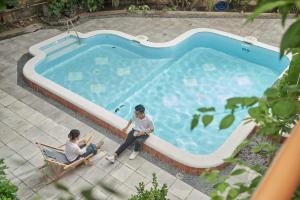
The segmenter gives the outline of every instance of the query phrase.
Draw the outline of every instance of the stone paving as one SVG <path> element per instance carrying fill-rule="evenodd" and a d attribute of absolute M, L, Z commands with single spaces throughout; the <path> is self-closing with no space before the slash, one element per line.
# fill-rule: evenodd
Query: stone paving
<path fill-rule="evenodd" d="M 82 133 L 95 135 L 96 140 L 104 139 L 105 144 L 102 152 L 98 154 L 90 167 L 83 166 L 63 177 L 60 182 L 71 188 L 71 192 L 81 198 L 79 193 L 80 189 L 95 185 L 100 180 L 105 183 L 112 185 L 123 193 L 123 197 L 115 196 L 100 188 L 95 188 L 93 192 L 101 199 L 125 199 L 135 192 L 134 185 L 143 180 L 149 186 L 152 172 L 156 172 L 160 183 L 166 183 L 169 188 L 169 196 L 171 200 L 181 199 L 190 200 L 209 199 L 205 194 L 190 185 L 139 155 L 136 160 L 128 161 L 129 150 L 128 149 L 115 164 L 111 165 L 103 158 L 107 152 L 112 152 L 120 144 L 106 135 L 107 131 L 101 128 L 96 129 L 74 116 L 52 103 L 47 98 L 43 98 L 20 84 L 17 66 L 24 54 L 28 53 L 28 47 L 62 32 L 56 29 L 44 29 L 36 32 L 0 41 L 0 158 L 4 158 L 8 168 L 8 176 L 19 188 L 18 195 L 19 199 L 31 199 L 38 195 L 43 199 L 56 199 L 60 194 L 53 184 L 45 186 L 45 177 L 38 167 L 43 164 L 42 156 L 34 143 L 38 141 L 53 145 L 59 145 L 65 142 L 68 131 L 72 128 L 79 128 Z M 79 31 L 84 32 L 101 29 L 109 29 L 122 31 L 134 35 L 143 34 L 149 37 L 150 41 L 159 42 L 167 41 L 192 28 L 213 28 L 244 36 L 251 35 L 257 37 L 259 41 L 278 46 L 283 30 L 279 19 L 257 19 L 254 23 L 243 26 L 244 20 L 240 18 L 155 18 L 129 17 L 115 17 L 86 20 L 77 27 Z"/>

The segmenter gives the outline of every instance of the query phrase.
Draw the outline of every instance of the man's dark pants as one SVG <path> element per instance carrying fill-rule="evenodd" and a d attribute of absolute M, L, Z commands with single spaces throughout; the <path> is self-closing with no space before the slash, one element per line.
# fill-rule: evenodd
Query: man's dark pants
<path fill-rule="evenodd" d="M 139 151 L 141 147 L 141 146 L 149 136 L 150 135 L 135 136 L 134 135 L 135 130 L 133 128 L 128 134 L 128 135 L 124 143 L 119 147 L 115 153 L 118 155 L 120 155 L 126 148 L 132 144 L 134 144 L 134 151 Z"/>

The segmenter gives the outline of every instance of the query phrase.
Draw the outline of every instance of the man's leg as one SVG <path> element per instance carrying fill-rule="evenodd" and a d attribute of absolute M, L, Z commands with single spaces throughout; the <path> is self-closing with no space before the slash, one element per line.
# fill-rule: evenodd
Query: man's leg
<path fill-rule="evenodd" d="M 149 136 L 150 135 L 145 135 L 137 137 L 134 143 L 134 151 L 140 151 L 141 147 L 141 146 Z"/>
<path fill-rule="evenodd" d="M 117 149 L 115 153 L 117 154 L 115 155 L 120 155 L 124 150 L 134 142 L 136 138 L 133 134 L 134 134 L 134 130 L 131 130 L 128 134 L 128 135 L 124 143 Z"/>

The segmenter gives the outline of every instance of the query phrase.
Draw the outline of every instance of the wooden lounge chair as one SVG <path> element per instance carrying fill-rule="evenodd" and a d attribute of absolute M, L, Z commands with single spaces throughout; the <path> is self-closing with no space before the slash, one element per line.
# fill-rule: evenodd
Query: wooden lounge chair
<path fill-rule="evenodd" d="M 95 154 L 90 154 L 89 156 L 85 157 L 83 157 L 75 161 L 70 163 L 67 159 L 64 153 L 64 149 L 62 148 L 66 145 L 62 145 L 58 147 L 54 147 L 42 143 L 36 142 L 36 143 L 40 149 L 44 158 L 45 164 L 38 169 L 43 169 L 47 167 L 51 168 L 53 173 L 53 177 L 49 177 L 52 179 L 51 180 L 48 184 L 49 184 L 56 181 L 60 178 L 67 172 L 73 169 L 82 164 L 89 165 L 91 160 L 94 155 Z M 92 137 L 93 136 L 90 136 L 83 140 L 87 141 L 86 142 L 86 146 L 87 146 L 91 143 Z"/>

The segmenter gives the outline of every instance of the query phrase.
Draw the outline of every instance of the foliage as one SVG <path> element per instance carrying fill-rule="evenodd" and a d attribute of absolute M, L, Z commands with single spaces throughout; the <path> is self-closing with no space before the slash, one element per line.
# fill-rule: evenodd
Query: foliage
<path fill-rule="evenodd" d="M 102 8 L 104 3 L 104 0 L 84 0 L 85 4 L 89 11 L 89 12 L 93 12 L 97 10 L 98 8 Z"/>
<path fill-rule="evenodd" d="M 48 5 L 49 11 L 49 15 L 52 17 L 60 17 L 62 14 L 65 3 L 64 1 L 60 0 L 51 0 Z"/>
<path fill-rule="evenodd" d="M 168 192 L 167 185 L 165 184 L 160 188 L 158 184 L 156 175 L 154 174 L 153 173 L 152 183 L 152 187 L 148 190 L 145 189 L 145 185 L 142 181 L 136 188 L 137 190 L 137 194 L 132 196 L 129 200 L 167 200 L 167 194 Z"/>
<path fill-rule="evenodd" d="M 206 9 L 209 11 L 213 11 L 215 3 L 215 0 L 206 0 Z"/>
<path fill-rule="evenodd" d="M 300 92 L 300 36 L 300 18 L 296 16 L 294 21 L 291 26 L 287 29 L 282 38 L 280 46 L 280 56 L 291 52 L 292 58 L 289 68 L 283 76 L 271 87 L 266 90 L 263 97 L 235 97 L 228 99 L 224 109 L 230 113 L 224 117 L 219 124 L 219 129 L 228 128 L 234 122 L 234 114 L 238 111 L 247 109 L 250 118 L 245 122 L 253 121 L 257 123 L 259 127 L 258 134 L 264 136 L 266 135 L 279 136 L 290 133 L 293 126 L 298 122 L 300 113 L 300 104 L 299 100 Z M 243 172 L 234 172 L 228 176 L 221 176 L 217 181 L 218 171 L 209 172 L 203 174 L 208 180 L 215 181 L 214 190 L 211 195 L 213 199 L 235 199 L 241 195 L 245 199 L 249 198 L 258 184 L 261 177 L 259 176 L 252 181 L 250 185 L 246 185 L 242 183 L 230 187 L 226 181 L 229 177 Z M 254 13 L 249 17 L 247 21 L 251 21 L 264 12 L 278 10 L 282 17 L 282 25 L 284 25 L 289 12 L 294 8 L 300 9 L 300 0 L 276 0 L 272 1 L 266 0 L 262 0 L 258 2 L 258 6 Z M 206 126 L 212 122 L 213 117 L 210 117 L 208 121 L 206 115 L 212 116 L 217 113 L 213 107 L 201 107 L 193 117 L 191 124 L 191 129 L 195 128 L 201 119 L 203 125 Z M 257 143 L 251 150 L 251 153 L 260 154 L 267 157 L 269 163 L 275 154 L 275 148 L 273 144 L 268 142 Z M 245 163 L 237 158 L 231 157 L 224 162 L 235 164 L 244 165 Z M 264 172 L 259 165 L 251 167 L 260 173 Z M 293 199 L 299 198 L 299 187 Z M 247 142 L 240 145 L 246 146 Z"/>
<path fill-rule="evenodd" d="M 4 0 L 5 4 L 10 7 L 16 7 L 18 3 L 17 0 Z"/>
<path fill-rule="evenodd" d="M 150 7 L 147 5 L 136 6 L 134 5 L 130 5 L 128 9 L 128 12 L 133 13 L 138 13 L 136 12 L 142 11 L 144 13 L 148 13 L 146 12 L 150 11 Z"/>
<path fill-rule="evenodd" d="M 119 2 L 120 4 L 119 0 L 112 0 L 112 7 L 114 8 L 118 8 L 119 6 Z"/>
<path fill-rule="evenodd" d="M 6 167 L 3 159 L 0 159 L 0 199 L 3 200 L 11 200 L 16 199 L 16 197 L 17 187 L 10 182 L 6 177 L 5 171 Z"/>
<path fill-rule="evenodd" d="M 190 8 L 194 3 L 195 2 L 197 1 L 193 0 L 169 0 L 170 3 L 172 7 L 180 8 L 186 10 L 186 9 L 190 9 Z"/>
<path fill-rule="evenodd" d="M 0 11 L 6 9 L 6 6 L 4 0 L 0 0 Z"/>
<path fill-rule="evenodd" d="M 300 184 L 297 189 L 293 198 L 293 200 L 299 200 L 300 198 Z"/>

